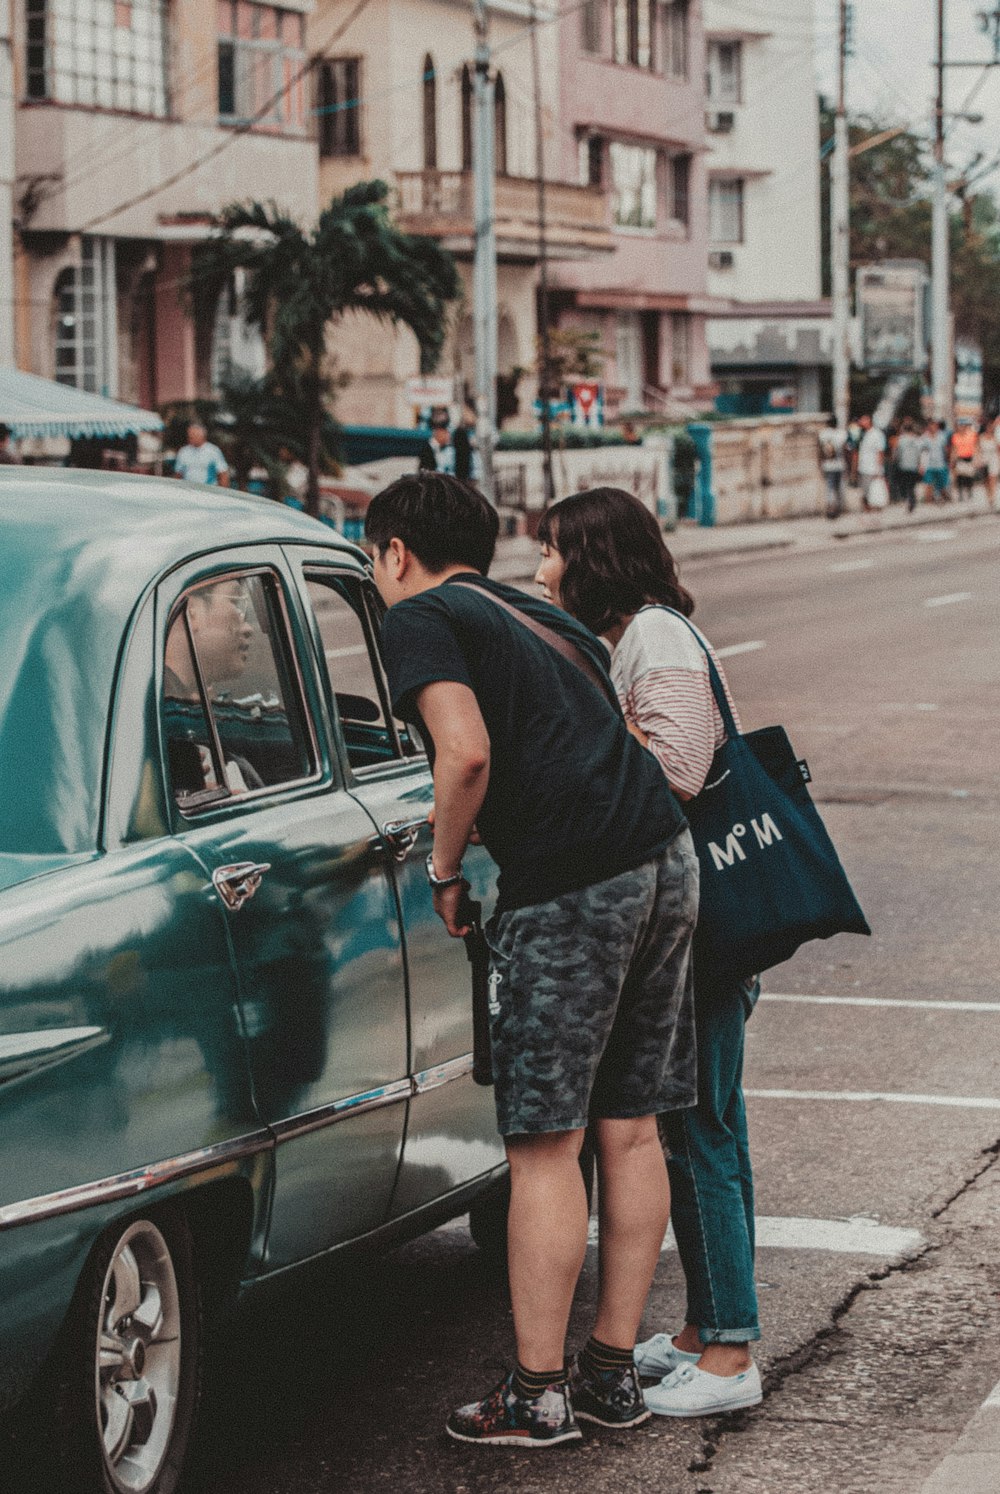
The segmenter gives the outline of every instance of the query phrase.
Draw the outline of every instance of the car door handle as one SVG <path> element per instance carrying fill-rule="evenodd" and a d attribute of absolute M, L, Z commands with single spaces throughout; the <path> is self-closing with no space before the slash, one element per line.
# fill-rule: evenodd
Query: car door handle
<path fill-rule="evenodd" d="M 398 820 L 386 822 L 382 827 L 381 838 L 392 856 L 398 862 L 403 862 L 418 838 L 419 831 L 429 823 L 427 814 L 419 818 L 408 820 Z"/>
<path fill-rule="evenodd" d="M 255 893 L 261 884 L 264 874 L 270 870 L 271 863 L 242 862 L 217 868 L 212 874 L 212 882 L 227 908 L 237 912 Z"/>

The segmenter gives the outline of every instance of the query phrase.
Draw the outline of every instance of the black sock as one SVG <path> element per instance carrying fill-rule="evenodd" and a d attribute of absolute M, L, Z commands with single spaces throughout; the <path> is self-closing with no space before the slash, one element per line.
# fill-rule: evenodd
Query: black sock
<path fill-rule="evenodd" d="M 526 1369 L 518 1362 L 515 1371 L 513 1385 L 516 1394 L 526 1399 L 535 1399 L 550 1385 L 563 1383 L 567 1377 L 564 1367 L 556 1370 L 539 1372 Z"/>
<path fill-rule="evenodd" d="M 579 1358 L 580 1365 L 585 1374 L 594 1376 L 600 1372 L 607 1372 L 613 1370 L 623 1370 L 631 1367 L 634 1361 L 634 1348 L 617 1348 L 606 1344 L 592 1336 L 581 1352 Z"/>

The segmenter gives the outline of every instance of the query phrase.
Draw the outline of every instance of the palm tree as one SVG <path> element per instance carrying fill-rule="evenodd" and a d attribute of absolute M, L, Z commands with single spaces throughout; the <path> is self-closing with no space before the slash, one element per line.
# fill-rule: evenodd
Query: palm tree
<path fill-rule="evenodd" d="M 390 222 L 387 203 L 390 189 L 382 180 L 356 184 L 331 202 L 311 231 L 305 230 L 271 203 L 232 203 L 219 217 L 219 233 L 202 246 L 192 266 L 189 289 L 216 298 L 236 270 L 243 270 L 242 302 L 246 316 L 268 339 L 274 385 L 285 398 L 299 403 L 305 417 L 308 482 L 305 505 L 310 513 L 318 513 L 318 481 L 326 406 L 335 384 L 327 354 L 328 326 L 350 311 L 362 311 L 388 324 L 408 326 L 418 341 L 421 373 L 435 369 L 445 340 L 447 305 L 461 293 L 453 257 L 427 237 L 403 233 Z"/>

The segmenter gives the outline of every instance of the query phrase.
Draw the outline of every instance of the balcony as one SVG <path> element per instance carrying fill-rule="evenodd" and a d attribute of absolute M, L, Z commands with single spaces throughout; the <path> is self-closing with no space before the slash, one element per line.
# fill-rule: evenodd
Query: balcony
<path fill-rule="evenodd" d="M 425 171 L 396 173 L 399 196 L 398 225 L 406 231 L 438 238 L 457 255 L 471 255 L 474 244 L 474 189 L 472 172 Z M 554 259 L 574 259 L 614 250 L 607 195 L 601 189 L 559 182 L 545 182 L 546 248 Z M 539 232 L 537 183 L 533 178 L 498 176 L 495 183 L 495 223 L 498 257 L 505 260 L 533 261 L 538 258 Z"/>

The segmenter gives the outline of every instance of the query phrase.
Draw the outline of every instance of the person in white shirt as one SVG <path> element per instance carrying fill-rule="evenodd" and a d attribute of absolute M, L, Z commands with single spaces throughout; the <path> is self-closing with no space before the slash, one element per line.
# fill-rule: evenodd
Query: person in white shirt
<path fill-rule="evenodd" d="M 818 440 L 820 464 L 826 486 L 826 516 L 835 520 L 843 511 L 843 490 L 846 461 L 847 432 L 838 427 L 836 415 L 831 415 L 825 428 L 819 432 Z"/>
<path fill-rule="evenodd" d="M 205 427 L 198 423 L 191 423 L 187 430 L 187 443 L 177 453 L 174 464 L 174 472 L 177 477 L 191 482 L 228 487 L 230 481 L 228 464 L 223 453 L 217 445 L 208 441 Z"/>
<path fill-rule="evenodd" d="M 863 505 L 866 510 L 879 505 L 872 504 L 870 500 L 873 481 L 884 476 L 886 441 L 885 433 L 873 424 L 870 416 L 863 415 L 860 420 L 862 434 L 859 446 L 857 472 L 861 484 Z"/>

